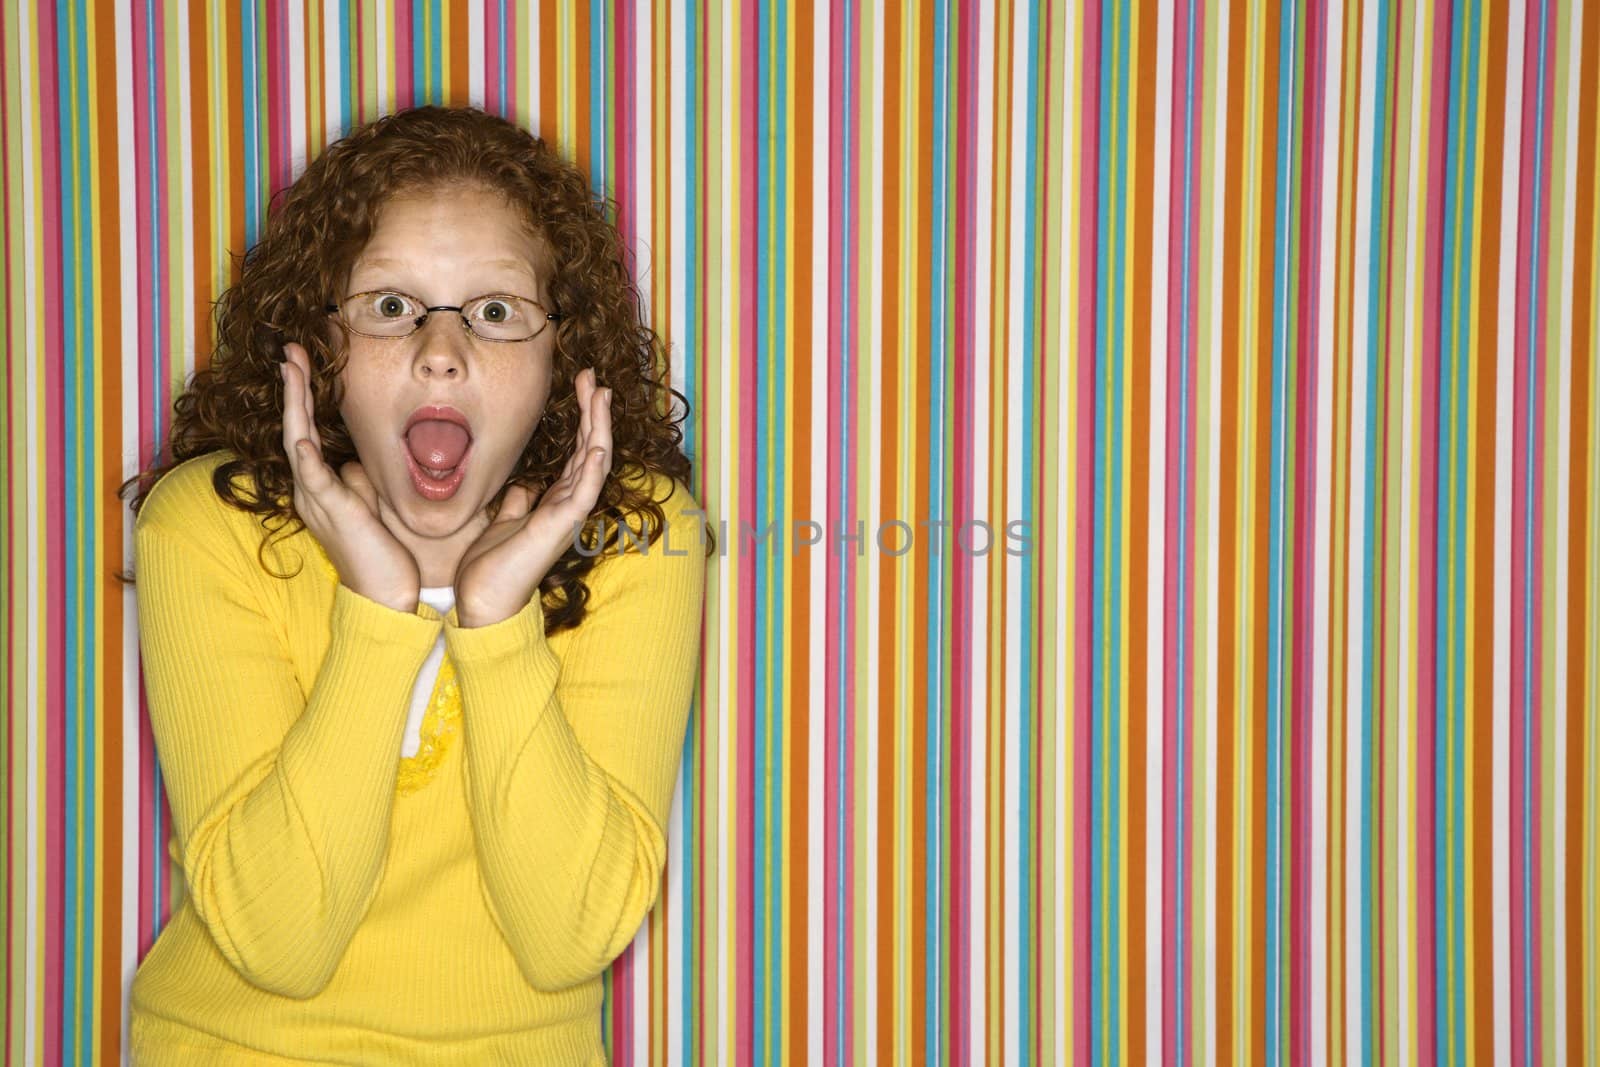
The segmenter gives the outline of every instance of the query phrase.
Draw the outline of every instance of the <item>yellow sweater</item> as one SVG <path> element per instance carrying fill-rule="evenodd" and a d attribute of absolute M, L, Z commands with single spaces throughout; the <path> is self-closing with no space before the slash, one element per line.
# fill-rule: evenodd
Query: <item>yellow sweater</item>
<path fill-rule="evenodd" d="M 264 554 L 283 581 L 260 568 L 258 519 L 218 500 L 211 474 L 230 454 L 217 452 L 182 463 L 152 490 L 135 523 L 136 592 L 149 713 L 174 823 L 173 857 L 183 868 L 188 895 L 138 969 L 131 992 L 134 1063 L 603 1063 L 600 974 L 629 943 L 656 899 L 667 851 L 664 836 L 698 664 L 706 562 L 697 507 L 683 483 L 671 482 L 666 540 L 599 561 L 589 576 L 588 616 L 578 628 L 547 637 L 538 599 L 502 623 L 466 630 L 422 602 L 410 615 L 375 603 L 345 587 L 319 543 L 304 529 Z M 412 687 L 442 627 L 447 651 L 414 758 L 400 756 Z"/>

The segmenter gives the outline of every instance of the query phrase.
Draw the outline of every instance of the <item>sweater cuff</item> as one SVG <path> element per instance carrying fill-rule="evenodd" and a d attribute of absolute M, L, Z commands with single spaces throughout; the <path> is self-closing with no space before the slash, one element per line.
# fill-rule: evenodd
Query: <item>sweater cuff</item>
<path fill-rule="evenodd" d="M 304 743 L 287 746 L 282 755 L 291 780 L 304 781 L 306 775 L 331 783 L 342 776 L 349 799 L 376 794 L 382 776 L 395 773 L 406 721 L 405 711 L 419 670 L 438 637 L 443 622 L 396 610 L 369 600 L 340 583 L 336 588 L 331 615 L 330 642 L 311 697 Z M 316 767 L 324 761 L 337 762 L 344 770 Z M 363 714 L 350 714 L 351 709 L 372 709 Z"/>
<path fill-rule="evenodd" d="M 456 670 L 465 704 L 470 708 L 468 730 L 475 742 L 487 742 L 487 751 L 514 752 L 537 725 L 539 715 L 529 716 L 529 709 L 540 713 L 549 705 L 561 673 L 561 662 L 547 642 L 542 601 L 537 595 L 515 615 L 492 625 L 468 628 L 457 626 L 454 608 L 443 623 L 446 650 Z"/>

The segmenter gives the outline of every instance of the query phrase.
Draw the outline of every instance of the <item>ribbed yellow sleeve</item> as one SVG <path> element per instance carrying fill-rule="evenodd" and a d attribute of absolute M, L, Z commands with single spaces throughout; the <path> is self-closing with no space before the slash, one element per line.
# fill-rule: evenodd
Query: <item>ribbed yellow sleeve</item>
<path fill-rule="evenodd" d="M 277 627 L 262 601 L 272 593 L 249 573 L 256 563 L 214 508 L 187 507 L 179 494 L 211 486 L 192 479 L 153 491 L 135 525 L 138 614 L 149 714 L 193 907 L 226 959 L 254 986 L 293 998 L 311 997 L 327 985 L 377 890 L 385 861 L 399 754 L 413 683 L 444 622 L 427 604 L 411 615 L 377 604 L 340 585 L 333 596 L 329 649 L 314 679 L 297 678 Z"/>
<path fill-rule="evenodd" d="M 456 626 L 454 612 L 445 618 L 445 640 L 461 690 L 468 800 L 487 907 L 531 987 L 547 992 L 567 988 L 600 974 L 629 943 L 655 901 L 666 857 L 665 832 L 698 666 L 706 564 L 701 519 L 687 490 L 677 483 L 665 504 L 666 539 L 599 562 L 589 577 L 592 608 L 559 660 L 550 650 L 537 600 L 509 620 L 469 630 Z"/>

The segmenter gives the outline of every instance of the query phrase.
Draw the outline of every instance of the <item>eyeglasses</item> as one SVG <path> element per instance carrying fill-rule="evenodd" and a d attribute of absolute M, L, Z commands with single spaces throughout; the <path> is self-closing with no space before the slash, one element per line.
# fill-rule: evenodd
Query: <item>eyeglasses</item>
<path fill-rule="evenodd" d="M 327 304 L 325 310 L 330 313 L 337 313 L 344 325 L 357 334 L 379 338 L 404 338 L 421 328 L 435 311 L 454 311 L 460 314 L 464 328 L 483 340 L 501 342 L 529 341 L 541 334 L 548 324 L 561 318 L 558 313 L 546 311 L 538 302 L 529 298 L 497 293 L 476 297 L 459 306 L 427 306 L 418 298 L 392 289 L 351 294 L 340 304 Z"/>

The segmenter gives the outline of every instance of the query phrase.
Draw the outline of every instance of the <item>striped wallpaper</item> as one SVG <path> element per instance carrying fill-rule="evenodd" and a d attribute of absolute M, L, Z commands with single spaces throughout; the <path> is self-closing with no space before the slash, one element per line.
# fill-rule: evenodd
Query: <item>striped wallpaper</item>
<path fill-rule="evenodd" d="M 1600 1053 L 1600 410 L 1594 356 L 1600 337 L 1600 15 L 1575 0 L 963 4 L 497 0 L 64 0 L 4 6 L 3 77 L 6 337 L 3 598 L 5 1030 L 7 1063 L 111 1062 L 123 1052 L 126 985 L 177 901 L 162 783 L 142 709 L 133 600 L 109 575 L 130 560 L 130 515 L 111 490 L 162 447 L 175 394 L 209 355 L 208 308 L 259 231 L 271 196 L 347 126 L 417 102 L 476 103 L 538 130 L 616 199 L 653 320 L 672 344 L 696 484 L 727 553 L 711 562 L 704 655 L 660 904 L 608 979 L 604 1030 L 615 1062 L 1184 1063 L 1333 1060 L 1595 1062 Z"/>

